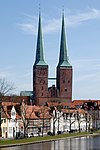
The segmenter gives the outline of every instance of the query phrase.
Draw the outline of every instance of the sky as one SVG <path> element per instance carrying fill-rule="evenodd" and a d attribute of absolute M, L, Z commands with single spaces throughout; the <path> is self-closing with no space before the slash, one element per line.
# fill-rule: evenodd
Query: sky
<path fill-rule="evenodd" d="M 100 0 L 49 0 L 4 0 L 0 0 L 0 78 L 5 78 L 10 82 L 14 82 L 15 91 L 14 89 L 13 94 L 20 94 L 20 91 L 28 91 L 32 90 L 33 78 L 33 67 L 35 59 L 36 48 L 37 36 L 38 20 L 39 10 L 39 5 L 40 3 L 42 21 L 43 41 L 44 53 L 46 62 L 49 66 L 49 77 L 56 77 L 56 67 L 58 63 L 59 54 L 60 48 L 61 24 L 62 11 L 64 7 L 66 34 L 66 38 L 69 61 L 73 67 L 73 100 L 78 99 L 100 99 L 100 85 L 99 87 L 100 81 Z M 49 82 L 49 86 L 55 83 Z"/>

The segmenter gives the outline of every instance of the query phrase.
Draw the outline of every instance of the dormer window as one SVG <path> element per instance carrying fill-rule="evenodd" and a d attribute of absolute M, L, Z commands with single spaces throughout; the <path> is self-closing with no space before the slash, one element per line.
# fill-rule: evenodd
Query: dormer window
<path fill-rule="evenodd" d="M 11 118 L 15 120 L 16 116 L 16 111 L 14 106 L 13 105 L 11 112 Z"/>

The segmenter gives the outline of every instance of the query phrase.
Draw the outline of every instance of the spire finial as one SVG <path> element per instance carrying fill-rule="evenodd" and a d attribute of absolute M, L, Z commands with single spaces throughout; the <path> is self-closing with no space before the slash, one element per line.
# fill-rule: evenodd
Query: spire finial
<path fill-rule="evenodd" d="M 39 2 L 39 14 L 41 14 L 41 6 Z"/>
<path fill-rule="evenodd" d="M 64 5 L 62 5 L 62 14 L 64 14 Z"/>

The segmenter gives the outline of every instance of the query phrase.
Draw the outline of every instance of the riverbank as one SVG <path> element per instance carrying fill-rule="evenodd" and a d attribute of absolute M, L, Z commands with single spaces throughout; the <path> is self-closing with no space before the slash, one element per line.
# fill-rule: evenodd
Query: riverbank
<path fill-rule="evenodd" d="M 13 140 L 1 140 L 0 143 L 0 148 L 9 147 L 18 146 L 31 144 L 40 143 L 51 141 L 60 140 L 60 139 L 73 138 L 81 137 L 88 136 L 100 135 L 100 131 L 96 131 L 98 132 L 88 133 L 90 132 L 77 133 L 63 134 L 52 136 L 37 137 L 28 138 L 24 139 L 20 139 L 16 140 L 17 139 Z"/>

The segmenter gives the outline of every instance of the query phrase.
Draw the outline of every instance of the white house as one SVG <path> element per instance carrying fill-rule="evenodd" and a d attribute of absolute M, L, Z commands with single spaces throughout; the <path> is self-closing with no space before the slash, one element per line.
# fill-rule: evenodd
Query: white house
<path fill-rule="evenodd" d="M 11 119 L 8 120 L 8 138 L 16 138 L 17 131 L 18 133 L 19 131 L 19 127 L 18 122 L 16 118 L 16 111 L 14 105 L 11 110 Z"/>
<path fill-rule="evenodd" d="M 64 130 L 64 123 L 63 112 L 61 112 L 57 110 L 53 110 L 53 115 L 51 119 L 51 132 L 55 134 L 59 133 L 57 132 L 59 131 L 63 132 Z"/>
<path fill-rule="evenodd" d="M 51 131 L 52 133 L 56 134 L 59 132 L 57 131 L 66 132 L 72 132 L 79 131 L 77 132 L 87 131 L 92 128 L 92 117 L 87 111 L 80 109 L 62 109 L 61 111 L 55 110 L 53 111 L 53 115 L 51 119 Z"/>
<path fill-rule="evenodd" d="M 19 125 L 18 118 L 16 118 L 16 111 L 14 106 L 12 106 L 11 110 L 10 108 L 8 112 L 7 108 L 5 112 L 4 110 L 4 114 L 5 114 L 4 116 L 3 114 L 1 127 L 2 131 L 2 137 L 5 138 L 16 138 L 17 131 L 18 133 L 19 131 Z"/>

